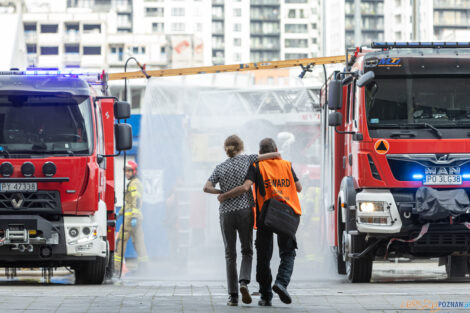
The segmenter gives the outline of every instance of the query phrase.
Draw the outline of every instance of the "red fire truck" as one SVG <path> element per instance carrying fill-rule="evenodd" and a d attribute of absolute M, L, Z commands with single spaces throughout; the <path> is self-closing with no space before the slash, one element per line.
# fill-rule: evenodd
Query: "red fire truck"
<path fill-rule="evenodd" d="M 114 162 L 115 151 L 129 150 L 132 145 L 131 127 L 124 123 L 115 124 L 115 120 L 124 119 L 130 116 L 130 104 L 105 95 L 107 90 L 106 75 L 77 73 L 35 69 L 26 71 L 13 70 L 0 73 L 0 168 L 0 267 L 6 267 L 10 276 L 19 267 L 40 267 L 49 279 L 53 268 L 65 266 L 74 269 L 77 283 L 92 284 L 102 283 L 106 275 L 111 275 L 114 246 L 115 221 Z"/>
<path fill-rule="evenodd" d="M 469 271 L 470 223 L 470 106 L 468 81 L 470 74 L 470 43 L 445 42 L 435 43 L 412 43 L 386 42 L 372 44 L 370 49 L 356 49 L 343 71 L 334 72 L 322 90 L 323 153 L 322 176 L 323 207 L 328 213 L 330 227 L 329 240 L 335 252 L 339 274 L 346 274 L 351 282 L 370 282 L 373 261 L 399 257 L 412 258 L 439 258 L 440 265 L 445 265 L 449 277 L 464 277 Z"/>

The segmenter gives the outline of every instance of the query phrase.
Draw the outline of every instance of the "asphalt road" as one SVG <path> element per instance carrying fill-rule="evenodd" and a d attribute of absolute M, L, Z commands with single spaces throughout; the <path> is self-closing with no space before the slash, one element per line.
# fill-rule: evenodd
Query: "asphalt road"
<path fill-rule="evenodd" d="M 291 305 L 282 304 L 278 298 L 274 298 L 272 308 L 261 308 L 257 306 L 258 297 L 254 296 L 253 304 L 234 307 L 226 307 L 226 290 L 225 281 L 219 280 L 176 281 L 151 279 L 129 275 L 112 283 L 99 286 L 73 286 L 73 276 L 66 273 L 53 278 L 50 284 L 44 283 L 41 278 L 32 276 L 28 273 L 21 272 L 19 277 L 12 280 L 0 279 L 0 313 L 21 312 L 39 313 L 62 312 L 94 312 L 98 313 L 113 312 L 259 312 L 418 312 L 453 312 L 470 310 L 464 306 L 470 301 L 470 280 L 455 282 L 448 281 L 442 268 L 433 263 L 379 263 L 374 265 L 373 283 L 364 284 L 349 284 L 341 277 L 319 280 L 294 280 L 288 288 L 294 300 Z M 256 284 L 252 284 L 251 291 L 255 291 Z"/>

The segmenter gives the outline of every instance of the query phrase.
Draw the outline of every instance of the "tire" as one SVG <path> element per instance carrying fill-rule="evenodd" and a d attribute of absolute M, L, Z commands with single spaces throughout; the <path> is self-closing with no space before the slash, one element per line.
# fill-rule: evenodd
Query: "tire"
<path fill-rule="evenodd" d="M 108 280 L 112 279 L 114 274 L 114 252 L 111 252 L 108 259 L 106 268 L 105 273 L 105 279 Z"/>
<path fill-rule="evenodd" d="M 448 256 L 448 257 L 446 265 L 446 272 L 448 276 L 449 279 L 460 278 L 461 278 L 465 277 L 468 271 L 468 257 L 466 256 Z"/>
<path fill-rule="evenodd" d="M 336 255 L 337 264 L 337 268 L 338 274 L 345 275 L 347 273 L 346 270 L 346 264 L 343 259 L 343 255 L 341 253 L 337 252 Z"/>
<path fill-rule="evenodd" d="M 350 282 L 355 283 L 363 283 L 370 282 L 372 271 L 373 258 L 370 254 L 361 258 L 351 259 L 353 258 L 348 258 L 346 262 L 347 277 Z M 351 243 L 351 253 L 359 253 L 363 251 L 367 246 L 364 235 L 353 235 L 350 237 Z"/>
<path fill-rule="evenodd" d="M 106 269 L 108 261 L 106 257 L 98 257 L 93 261 L 84 261 L 75 267 L 75 284 L 102 284 L 105 278 L 106 273 Z"/>
<path fill-rule="evenodd" d="M 346 269 L 346 264 L 343 257 L 342 250 L 342 236 L 344 229 L 344 224 L 342 223 L 341 212 L 341 200 L 339 200 L 338 203 L 337 224 L 338 248 L 337 246 L 337 249 L 336 254 L 337 270 L 338 274 L 344 275 L 347 274 Z"/>

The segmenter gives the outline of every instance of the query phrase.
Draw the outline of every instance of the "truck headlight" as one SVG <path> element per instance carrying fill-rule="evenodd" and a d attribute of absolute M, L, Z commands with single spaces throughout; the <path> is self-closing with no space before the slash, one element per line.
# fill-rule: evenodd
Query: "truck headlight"
<path fill-rule="evenodd" d="M 74 238 L 73 239 L 68 241 L 68 244 L 73 245 L 87 243 L 97 238 L 97 233 L 98 227 L 96 226 L 90 226 L 92 227 L 85 226 L 87 227 L 83 227 L 81 232 L 79 236 Z M 70 229 L 79 229 L 79 227 L 74 227 Z"/>
<path fill-rule="evenodd" d="M 384 212 L 385 210 L 385 203 L 380 201 L 365 201 L 363 202 L 359 202 L 359 210 L 361 213 L 365 213 Z"/>

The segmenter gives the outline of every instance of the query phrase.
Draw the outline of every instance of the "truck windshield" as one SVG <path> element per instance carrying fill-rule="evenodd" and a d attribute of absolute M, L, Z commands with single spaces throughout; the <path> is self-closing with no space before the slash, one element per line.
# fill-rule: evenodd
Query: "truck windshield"
<path fill-rule="evenodd" d="M 379 77 L 367 86 L 365 90 L 366 100 L 366 112 L 369 129 L 391 129 L 395 128 L 422 129 L 436 133 L 436 129 L 465 128 L 470 128 L 470 91 L 467 77 L 407 77 L 395 77 L 383 78 Z"/>
<path fill-rule="evenodd" d="M 0 152 L 5 151 L 10 153 L 45 154 L 67 154 L 71 155 L 82 154 L 90 154 L 93 148 L 92 115 L 89 97 L 81 96 L 56 95 L 42 96 L 16 96 L 0 96 Z"/>

